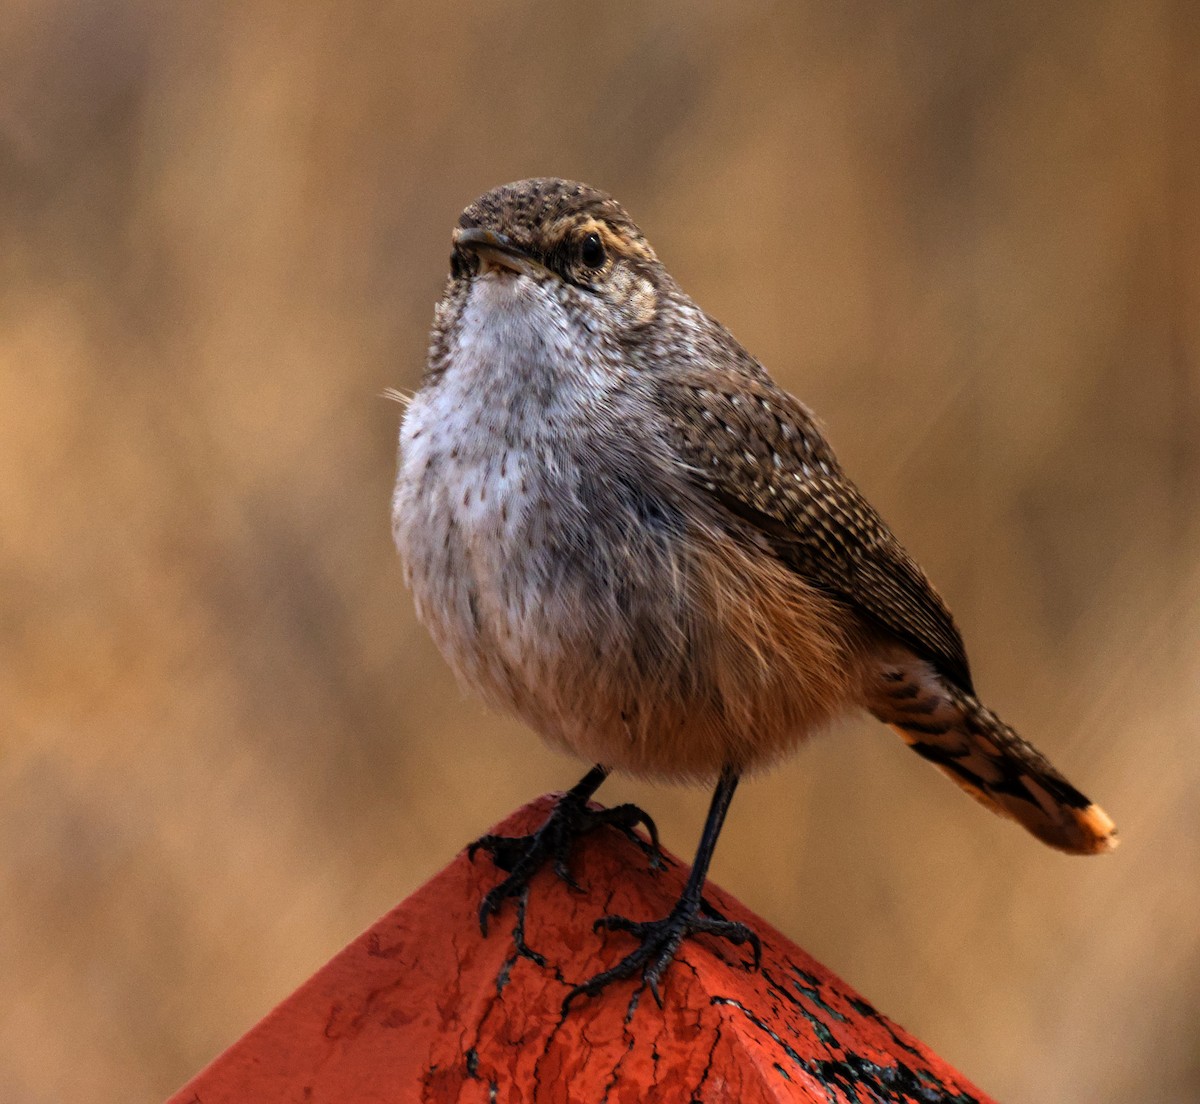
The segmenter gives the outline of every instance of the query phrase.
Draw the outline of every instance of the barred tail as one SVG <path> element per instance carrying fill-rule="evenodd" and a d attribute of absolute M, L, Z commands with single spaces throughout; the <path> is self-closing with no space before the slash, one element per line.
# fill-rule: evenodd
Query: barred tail
<path fill-rule="evenodd" d="M 970 694 L 947 685 L 924 665 L 889 665 L 882 671 L 881 681 L 869 704 L 873 713 L 898 731 L 911 748 L 945 773 L 981 803 L 1001 815 L 1014 819 L 1039 839 L 1053 847 L 1075 854 L 1095 854 L 1112 850 L 1118 843 L 1115 825 L 1106 813 L 1067 781 L 1046 758 Z"/>

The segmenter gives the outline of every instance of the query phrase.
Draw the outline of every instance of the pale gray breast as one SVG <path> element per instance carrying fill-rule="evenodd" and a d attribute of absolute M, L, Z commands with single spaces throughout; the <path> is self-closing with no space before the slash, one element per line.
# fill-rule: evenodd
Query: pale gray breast
<path fill-rule="evenodd" d="M 661 488 L 670 462 L 645 443 L 656 435 L 636 423 L 645 409 L 614 363 L 568 328 L 554 299 L 538 296 L 528 280 L 478 280 L 454 334 L 447 368 L 413 400 L 402 429 L 399 473 L 393 507 L 394 532 L 420 617 L 459 676 L 493 700 L 520 712 L 540 728 L 552 725 L 553 703 L 532 701 L 570 687 L 577 692 L 600 656 L 624 668 L 678 667 L 689 636 L 679 549 L 683 515 Z"/>

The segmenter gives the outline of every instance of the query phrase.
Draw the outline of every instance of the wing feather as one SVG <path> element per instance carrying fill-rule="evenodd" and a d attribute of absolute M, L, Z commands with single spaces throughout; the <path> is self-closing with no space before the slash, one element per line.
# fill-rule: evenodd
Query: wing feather
<path fill-rule="evenodd" d="M 655 394 L 663 409 L 675 449 L 698 487 L 768 541 L 775 554 L 804 580 L 825 590 L 876 626 L 900 640 L 960 689 L 974 693 L 963 642 L 951 615 L 925 574 L 842 470 L 809 410 L 764 375 L 732 370 L 724 375 L 679 368 L 656 381 Z"/>

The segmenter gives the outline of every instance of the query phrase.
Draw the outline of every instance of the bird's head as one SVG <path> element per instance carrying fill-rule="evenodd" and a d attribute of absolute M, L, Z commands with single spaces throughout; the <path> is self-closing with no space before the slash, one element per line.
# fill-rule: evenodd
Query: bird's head
<path fill-rule="evenodd" d="M 620 204 L 605 193 L 581 183 L 552 178 L 536 178 L 503 185 L 484 194 L 465 209 L 454 232 L 450 269 L 452 290 L 461 291 L 478 279 L 527 279 L 546 286 L 544 290 L 612 323 L 622 331 L 650 325 L 657 313 L 660 288 L 667 276 L 645 237 Z"/>

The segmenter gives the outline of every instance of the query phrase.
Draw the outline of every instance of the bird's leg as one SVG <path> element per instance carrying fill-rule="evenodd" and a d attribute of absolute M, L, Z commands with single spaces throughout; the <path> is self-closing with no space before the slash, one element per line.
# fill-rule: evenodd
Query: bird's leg
<path fill-rule="evenodd" d="M 628 978 L 640 972 L 645 986 L 649 987 L 657 1003 L 663 1006 L 658 982 L 684 939 L 695 934 L 710 934 L 726 939 L 737 945 L 748 943 L 753 951 L 753 965 L 756 969 L 761 959 L 761 944 L 757 935 L 744 924 L 727 920 L 703 900 L 702 891 L 711 858 L 738 781 L 738 774 L 728 767 L 723 771 L 714 793 L 692 869 L 682 895 L 668 916 L 658 921 L 641 922 L 618 916 L 606 916 L 595 922 L 595 930 L 626 931 L 640 940 L 640 946 L 612 968 L 573 988 L 564 1000 L 564 1013 L 576 996 L 594 996 L 611 982 Z M 638 988 L 630 1004 L 631 1015 L 642 988 Z"/>
<path fill-rule="evenodd" d="M 522 896 L 532 878 L 547 862 L 552 862 L 555 874 L 574 889 L 580 888 L 570 873 L 568 862 L 571 847 L 577 838 L 603 825 L 610 825 L 618 829 L 648 855 L 653 869 L 661 868 L 662 862 L 656 826 L 648 814 L 632 803 L 597 811 L 588 808 L 588 801 L 610 773 L 607 767 L 597 765 L 558 800 L 545 823 L 532 834 L 516 837 L 485 835 L 474 841 L 466 851 L 472 861 L 477 850 L 484 850 L 508 876 L 486 894 L 479 909 L 479 921 L 483 935 L 487 935 L 489 917 L 498 915 L 506 898 Z M 639 825 L 644 826 L 650 838 L 649 844 L 633 830 Z"/>

